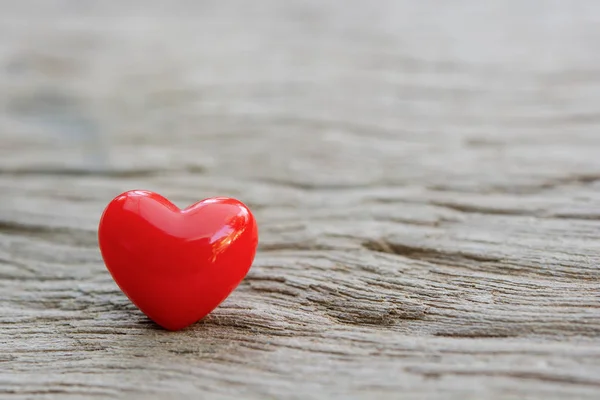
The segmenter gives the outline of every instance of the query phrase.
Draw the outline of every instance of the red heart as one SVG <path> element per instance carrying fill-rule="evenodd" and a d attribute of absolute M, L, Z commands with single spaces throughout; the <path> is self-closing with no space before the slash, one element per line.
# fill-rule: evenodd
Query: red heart
<path fill-rule="evenodd" d="M 251 212 L 244 204 L 234 199 L 221 197 L 203 200 L 183 210 L 179 209 L 165 198 L 153 192 L 136 190 L 126 192 L 118 196 L 108 204 L 101 218 L 98 233 L 100 250 L 107 268 L 120 288 L 137 307 L 156 323 L 169 330 L 179 330 L 201 319 L 218 306 L 239 284 L 248 272 L 254 259 L 258 242 L 257 225 Z"/>

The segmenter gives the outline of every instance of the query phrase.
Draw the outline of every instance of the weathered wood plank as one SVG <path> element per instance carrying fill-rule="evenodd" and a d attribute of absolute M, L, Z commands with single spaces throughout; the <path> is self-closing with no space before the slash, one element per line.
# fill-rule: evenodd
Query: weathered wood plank
<path fill-rule="evenodd" d="M 352 1 L 154 2 L 2 2 L 0 29 L 0 398 L 156 397 L 271 398 L 429 398 L 597 398 L 600 394 L 600 77 L 600 6 L 595 2 L 456 2 Z M 235 195 L 253 208 L 260 223 L 261 249 L 249 276 L 227 301 L 203 321 L 180 333 L 161 331 L 130 304 L 109 277 L 97 250 L 96 227 L 103 208 L 114 195 L 134 187 L 158 191 L 183 206 L 210 195 Z"/>

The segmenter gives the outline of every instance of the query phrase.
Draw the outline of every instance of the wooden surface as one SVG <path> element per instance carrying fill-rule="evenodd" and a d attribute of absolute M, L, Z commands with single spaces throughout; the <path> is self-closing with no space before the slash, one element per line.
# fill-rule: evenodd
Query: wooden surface
<path fill-rule="evenodd" d="M 1 1 L 0 30 L 0 399 L 108 397 L 179 399 L 395 399 L 399 398 L 500 399 L 600 398 L 600 5 L 594 1 L 275 1 Z M 119 192 L 137 188 L 159 191 L 181 207 L 214 194 L 238 197 L 253 209 L 260 223 L 261 248 L 249 276 L 222 306 L 200 323 L 178 333 L 165 332 L 146 319 L 120 292 L 105 269 L 97 247 L 96 230 L 102 208 Z"/>

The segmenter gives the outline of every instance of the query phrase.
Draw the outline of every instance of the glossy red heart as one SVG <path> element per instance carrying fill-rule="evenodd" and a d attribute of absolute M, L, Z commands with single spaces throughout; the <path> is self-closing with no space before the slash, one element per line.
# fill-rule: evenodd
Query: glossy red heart
<path fill-rule="evenodd" d="M 179 330 L 203 318 L 219 305 L 239 284 L 248 272 L 254 259 L 258 242 L 258 232 L 255 220 L 249 209 L 242 203 L 234 199 L 222 197 L 203 200 L 185 209 L 181 210 L 165 198 L 149 191 L 134 190 L 123 193 L 110 202 L 101 217 L 98 234 L 100 250 L 107 268 L 119 287 L 134 304 L 151 319 L 168 330 Z"/>

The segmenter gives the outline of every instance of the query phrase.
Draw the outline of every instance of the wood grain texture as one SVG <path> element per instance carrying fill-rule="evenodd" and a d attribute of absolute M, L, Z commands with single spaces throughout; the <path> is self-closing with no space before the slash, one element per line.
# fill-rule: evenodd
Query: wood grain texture
<path fill-rule="evenodd" d="M 0 1 L 0 397 L 4 399 L 56 398 L 375 399 L 418 398 L 461 399 L 598 399 L 600 390 L 600 3 L 593 1 L 379 1 L 120 1 Z M 139 188 L 157 191 L 183 206 L 213 195 L 234 196 L 250 205 L 259 220 L 261 248 L 249 276 L 224 304 L 201 322 L 179 333 L 162 331 L 135 309 L 113 283 L 100 258 L 95 231 L 103 207 L 119 192 Z"/>

